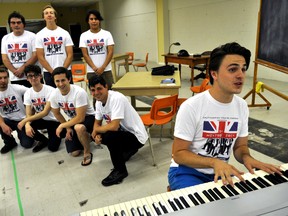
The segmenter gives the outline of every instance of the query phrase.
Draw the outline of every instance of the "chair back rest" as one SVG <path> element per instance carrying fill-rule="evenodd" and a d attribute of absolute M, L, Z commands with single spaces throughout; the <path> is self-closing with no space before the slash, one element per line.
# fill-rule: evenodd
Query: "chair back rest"
<path fill-rule="evenodd" d="M 208 78 L 205 78 L 202 82 L 200 88 L 200 92 L 202 92 L 206 90 L 208 85 L 210 81 Z"/>
<path fill-rule="evenodd" d="M 145 61 L 147 64 L 148 60 L 149 53 L 146 53 Z"/>
<path fill-rule="evenodd" d="M 86 72 L 86 69 L 85 64 L 73 64 L 71 67 L 71 71 L 72 75 L 77 76 L 85 76 Z"/>
<path fill-rule="evenodd" d="M 177 94 L 168 97 L 156 99 L 153 101 L 152 106 L 150 112 L 150 118 L 154 120 L 154 121 L 159 120 L 170 117 L 172 117 L 176 114 L 177 110 L 177 102 L 178 96 Z"/>

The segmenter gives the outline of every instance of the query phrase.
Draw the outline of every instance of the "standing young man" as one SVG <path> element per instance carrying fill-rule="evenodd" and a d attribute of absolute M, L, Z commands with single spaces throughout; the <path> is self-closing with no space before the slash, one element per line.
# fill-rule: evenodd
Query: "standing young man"
<path fill-rule="evenodd" d="M 128 176 L 127 169 L 125 163 L 133 155 L 146 143 L 148 136 L 142 121 L 138 114 L 124 95 L 118 92 L 108 90 L 108 86 L 102 76 L 94 76 L 89 79 L 89 87 L 92 95 L 96 100 L 96 104 L 95 121 L 92 134 L 91 135 L 97 144 L 106 144 L 109 150 L 112 163 L 114 167 L 112 171 L 102 182 L 103 186 L 108 186 L 119 183 Z M 107 124 L 102 124 L 103 119 Z"/>
<path fill-rule="evenodd" d="M 46 27 L 44 28 L 36 34 L 36 50 L 39 61 L 43 68 L 45 84 L 49 85 L 53 87 L 56 87 L 51 75 L 54 69 L 61 66 L 67 68 L 69 73 L 71 74 L 71 63 L 73 59 L 73 42 L 68 32 L 56 24 L 57 14 L 55 10 L 50 4 L 44 7 L 42 12 L 42 16 L 46 22 Z M 74 81 L 71 79 L 71 84 Z"/>
<path fill-rule="evenodd" d="M 224 184 L 229 184 L 233 185 L 232 176 L 236 176 L 243 181 L 242 172 L 237 169 L 228 163 L 231 154 L 233 153 L 237 161 L 243 164 L 252 174 L 255 167 L 269 173 L 276 173 L 281 174 L 279 167 L 269 164 L 263 163 L 255 159 L 250 155 L 248 145 L 248 120 L 249 112 L 247 104 L 243 99 L 235 95 L 240 93 L 244 84 L 246 72 L 249 66 L 251 54 L 249 50 L 234 42 L 223 45 L 213 50 L 210 57 L 210 65 L 209 72 L 212 88 L 209 90 L 192 97 L 185 101 L 181 106 L 177 114 L 174 135 L 175 136 L 172 151 L 173 158 L 168 175 L 169 185 L 172 190 L 178 189 L 211 181 L 221 179 Z"/>
<path fill-rule="evenodd" d="M 114 83 L 111 68 L 112 68 L 111 64 L 111 60 L 113 56 L 114 46 L 114 41 L 112 36 L 110 32 L 102 29 L 101 26 L 101 22 L 103 19 L 99 11 L 95 10 L 89 10 L 86 16 L 86 22 L 89 24 L 90 28 L 89 30 L 81 34 L 79 43 L 79 47 L 80 47 L 84 58 L 87 64 L 87 76 L 88 80 L 92 75 L 104 76 L 103 77 L 108 85 L 110 90 L 113 83 Z"/>
<path fill-rule="evenodd" d="M 23 85 L 27 87 L 31 86 L 27 80 L 25 76 L 24 71 L 25 66 L 30 64 L 34 64 L 37 60 L 35 44 L 35 34 L 31 32 L 24 30 L 26 24 L 25 19 L 20 13 L 15 11 L 9 15 L 8 20 L 9 25 L 12 32 L 6 35 L 2 39 L 1 52 L 4 65 L 8 70 L 11 83 Z"/>
<path fill-rule="evenodd" d="M 33 148 L 33 152 L 37 152 L 41 150 L 47 146 L 50 151 L 54 152 L 58 150 L 62 139 L 56 136 L 56 130 L 60 123 L 56 119 L 51 111 L 50 103 L 49 100 L 50 96 L 55 89 L 55 88 L 41 83 L 42 77 L 41 68 L 36 65 L 27 65 L 24 71 L 26 76 L 32 87 L 25 92 L 24 97 L 24 104 L 26 107 L 26 116 L 23 120 L 18 123 L 18 129 L 25 127 L 26 135 L 33 138 L 40 142 Z M 48 138 L 39 132 L 37 130 L 47 129 Z"/>
<path fill-rule="evenodd" d="M 16 141 L 11 133 L 15 130 L 17 131 L 18 139 L 20 140 L 20 144 L 25 148 L 31 148 L 34 142 L 34 140 L 26 135 L 25 130 L 19 130 L 16 125 L 23 119 L 25 118 L 25 109 L 23 103 L 23 97 L 28 88 L 24 86 L 16 84 L 9 84 L 9 72 L 5 69 L 0 69 L 0 133 L 4 143 L 4 146 L 1 150 L 1 154 L 5 154 L 17 146 Z"/>
<path fill-rule="evenodd" d="M 85 90 L 78 86 L 70 84 L 71 77 L 66 68 L 62 67 L 59 67 L 54 69 L 52 76 L 57 87 L 57 89 L 51 94 L 50 101 L 51 106 L 53 114 L 60 123 L 60 124 L 56 130 L 56 134 L 59 138 L 61 133 L 65 128 L 67 130 L 65 143 L 66 145 L 67 152 L 74 156 L 78 156 L 81 152 L 82 149 L 84 149 L 84 158 L 81 164 L 83 166 L 90 165 L 92 161 L 93 155 L 90 151 L 90 133 L 92 132 L 94 120 L 94 112 L 93 108 L 90 103 L 88 96 Z M 60 108 L 67 115 L 65 119 L 60 110 Z"/>

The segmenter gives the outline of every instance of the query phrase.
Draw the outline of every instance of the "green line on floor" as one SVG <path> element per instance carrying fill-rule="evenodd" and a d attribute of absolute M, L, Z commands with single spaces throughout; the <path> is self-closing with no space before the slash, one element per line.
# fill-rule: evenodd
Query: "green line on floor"
<path fill-rule="evenodd" d="M 13 151 L 11 151 L 12 162 L 14 174 L 14 178 L 16 189 L 17 198 L 19 207 L 20 215 L 20 216 L 24 216 L 22 204 L 21 200 L 19 187 L 18 182 L 16 167 L 16 165 L 14 157 Z"/>

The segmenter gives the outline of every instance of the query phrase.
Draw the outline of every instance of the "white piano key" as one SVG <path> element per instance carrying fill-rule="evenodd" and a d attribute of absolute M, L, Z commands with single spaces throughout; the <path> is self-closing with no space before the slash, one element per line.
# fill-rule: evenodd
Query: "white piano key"
<path fill-rule="evenodd" d="M 154 209 L 151 209 L 146 200 L 147 199 L 142 198 L 141 199 L 137 199 L 136 202 L 138 206 L 139 206 L 144 210 L 145 214 L 146 215 L 147 215 L 146 211 L 152 215 L 150 216 L 152 216 L 154 215 L 153 210 Z"/>
<path fill-rule="evenodd" d="M 157 194 L 156 196 L 158 200 L 159 203 L 160 201 L 162 205 L 164 205 L 168 212 L 168 213 L 173 212 L 174 212 L 168 201 L 169 200 L 162 196 L 163 194 L 163 193 L 161 194 Z"/>
<path fill-rule="evenodd" d="M 179 196 L 177 197 L 183 196 L 186 201 L 190 207 L 196 206 L 195 205 L 188 196 L 188 193 L 184 190 L 175 190 L 175 193 Z"/>
<path fill-rule="evenodd" d="M 152 215 L 156 216 L 157 214 L 157 213 L 154 208 L 153 205 L 153 201 L 150 197 L 146 197 L 142 199 L 141 198 L 142 203 L 143 203 L 145 199 L 146 206 L 148 206 L 150 208 L 151 212 Z"/>
<path fill-rule="evenodd" d="M 221 184 L 213 182 L 208 182 L 205 187 L 207 187 L 209 189 L 217 188 L 222 195 L 226 198 L 230 197 L 226 194 L 226 192 L 220 187 L 224 184 Z M 218 197 L 218 194 L 213 190 L 217 195 Z"/>
<path fill-rule="evenodd" d="M 81 211 L 80 216 L 87 216 L 86 213 L 88 212 L 82 212 Z"/>

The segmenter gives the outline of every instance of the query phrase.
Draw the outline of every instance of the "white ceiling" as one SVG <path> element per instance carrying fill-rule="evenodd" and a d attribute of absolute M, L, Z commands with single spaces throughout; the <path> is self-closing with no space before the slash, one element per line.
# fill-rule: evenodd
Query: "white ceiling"
<path fill-rule="evenodd" d="M 99 1 L 100 0 L 0 0 L 0 4 L 3 3 L 28 3 L 45 2 L 49 2 L 53 5 L 58 6 L 73 6 L 71 7 L 80 6 L 87 6 Z"/>

